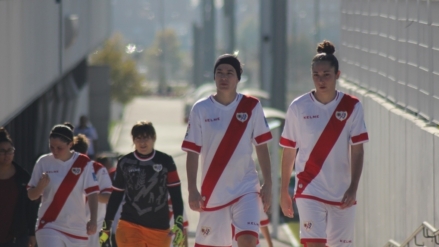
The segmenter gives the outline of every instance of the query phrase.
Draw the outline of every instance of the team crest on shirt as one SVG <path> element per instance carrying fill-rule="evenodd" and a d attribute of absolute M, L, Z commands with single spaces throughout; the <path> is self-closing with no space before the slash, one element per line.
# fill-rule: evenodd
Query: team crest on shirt
<path fill-rule="evenodd" d="M 156 172 L 160 172 L 163 168 L 162 164 L 155 164 L 154 163 L 153 168 Z"/>
<path fill-rule="evenodd" d="M 236 116 L 237 120 L 239 120 L 241 122 L 245 122 L 248 118 L 248 114 L 246 113 L 237 113 Z"/>
<path fill-rule="evenodd" d="M 79 167 L 73 167 L 71 170 L 74 175 L 79 175 L 81 172 L 81 168 Z"/>
<path fill-rule="evenodd" d="M 346 111 L 336 111 L 335 114 L 336 118 L 341 121 L 345 120 L 347 118 L 348 114 Z"/>
<path fill-rule="evenodd" d="M 210 232 L 211 228 L 209 227 L 202 227 L 201 229 L 202 235 L 206 237 Z"/>
<path fill-rule="evenodd" d="M 306 223 L 305 221 L 303 225 L 304 227 L 307 231 L 311 230 L 311 229 L 313 225 L 314 224 L 310 221 L 307 221 Z"/>

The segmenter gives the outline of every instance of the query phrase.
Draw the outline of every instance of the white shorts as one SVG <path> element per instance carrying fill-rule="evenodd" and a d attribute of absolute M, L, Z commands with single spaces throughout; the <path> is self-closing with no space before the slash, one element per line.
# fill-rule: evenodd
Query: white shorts
<path fill-rule="evenodd" d="M 254 235 L 255 237 L 259 237 L 259 206 L 258 202 L 259 198 L 259 193 L 250 193 L 243 196 L 236 202 L 230 205 L 215 211 L 204 211 L 200 213 L 199 221 L 197 226 L 195 243 L 195 247 L 200 246 L 231 246 L 233 234 L 232 231 L 232 225 L 234 226 L 235 232 L 235 238 L 237 238 L 241 235 L 246 234 Z"/>
<path fill-rule="evenodd" d="M 269 222 L 269 220 L 268 215 L 264 212 L 263 203 L 262 205 L 262 201 L 259 197 L 259 211 L 260 223 L 260 227 L 268 226 Z M 236 238 L 233 237 L 232 240 L 232 247 L 238 247 L 238 242 L 237 244 Z M 259 242 L 256 246 L 257 247 L 261 246 L 260 245 Z M 234 230 L 233 232 L 235 232 Z"/>
<path fill-rule="evenodd" d="M 341 209 L 340 206 L 327 204 L 316 200 L 300 198 L 297 198 L 296 201 L 300 216 L 300 236 L 302 245 L 308 242 L 326 243 L 327 247 L 352 247 L 353 243 L 355 220 L 355 212 L 356 206 L 354 205 L 345 209 Z"/>
<path fill-rule="evenodd" d="M 68 236 L 56 230 L 43 228 L 36 231 L 35 235 L 36 237 L 37 245 L 43 247 L 87 247 L 87 240 L 79 239 L 71 237 Z"/>
<path fill-rule="evenodd" d="M 96 233 L 92 235 L 87 236 L 89 237 L 89 238 L 87 242 L 87 247 L 98 247 L 102 246 L 100 244 L 99 235 L 100 229 L 98 229 Z"/>

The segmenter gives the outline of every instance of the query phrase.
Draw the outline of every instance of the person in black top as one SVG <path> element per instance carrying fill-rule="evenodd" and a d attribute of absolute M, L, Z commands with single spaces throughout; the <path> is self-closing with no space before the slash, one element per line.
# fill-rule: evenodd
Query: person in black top
<path fill-rule="evenodd" d="M 8 133 L 2 126 L 0 129 L 0 247 L 34 247 L 36 243 L 35 234 L 35 227 L 39 203 L 31 201 L 27 195 L 27 190 L 26 186 L 30 179 L 30 175 L 21 167 L 13 161 L 15 150 L 13 142 Z"/>
<path fill-rule="evenodd" d="M 116 230 L 116 242 L 119 247 L 143 246 L 170 247 L 171 235 L 169 220 L 168 200 L 167 195 L 170 194 L 174 213 L 174 219 L 176 223 L 177 231 L 182 232 L 183 228 L 182 220 L 183 210 L 183 205 L 180 182 L 176 166 L 172 157 L 164 153 L 154 149 L 156 138 L 155 130 L 151 122 L 142 121 L 133 126 L 131 133 L 135 147 L 135 151 L 128 154 L 119 159 L 113 183 L 113 190 L 107 208 L 104 227 L 104 231 L 108 231 L 112 221 L 124 195 L 125 195 L 125 202 L 122 209 L 121 217 Z M 175 241 L 181 241 L 178 237 Z"/>

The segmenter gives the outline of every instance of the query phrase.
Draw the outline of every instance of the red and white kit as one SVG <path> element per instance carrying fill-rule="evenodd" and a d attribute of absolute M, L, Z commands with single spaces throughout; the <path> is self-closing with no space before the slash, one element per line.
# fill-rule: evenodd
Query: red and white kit
<path fill-rule="evenodd" d="M 259 200 L 259 212 L 260 222 L 259 227 L 265 227 L 269 225 L 270 221 L 267 214 L 264 211 L 263 207 L 262 200 Z M 235 237 L 232 238 L 232 247 L 238 247 L 238 244 Z M 235 236 L 235 226 L 232 226 L 232 230 L 233 236 Z M 256 246 L 256 247 L 260 247 L 260 243 L 259 242 Z"/>
<path fill-rule="evenodd" d="M 108 172 L 106 168 L 101 164 L 97 162 L 93 162 L 93 169 L 98 181 L 99 189 L 101 194 L 111 194 L 112 190 L 112 182 Z M 105 217 L 107 204 L 98 202 L 97 223 L 98 228 L 97 232 L 89 237 L 88 243 L 88 247 L 96 246 L 94 247 L 100 247 L 99 238 L 99 231 L 103 224 Z M 87 207 L 87 217 L 90 217 L 89 207 Z"/>
<path fill-rule="evenodd" d="M 255 98 L 238 94 L 235 101 L 226 106 L 219 103 L 211 96 L 196 103 L 192 109 L 189 119 L 188 128 L 182 147 L 183 150 L 200 154 L 202 175 L 201 194 L 205 206 L 200 214 L 196 235 L 196 247 L 219 246 L 232 246 L 232 227 L 235 226 L 236 238 L 243 234 L 258 236 L 259 226 L 258 203 L 260 186 L 258 176 L 252 156 L 253 145 L 261 145 L 271 140 L 272 136 L 265 118 L 260 102 Z"/>
<path fill-rule="evenodd" d="M 87 240 L 88 236 L 86 230 L 86 225 L 89 220 L 86 215 L 86 196 L 100 191 L 96 178 L 93 172 L 93 163 L 85 156 L 78 153 L 74 152 L 71 158 L 65 162 L 54 158 L 52 154 L 47 154 L 40 157 L 34 167 L 28 187 L 36 187 L 41 177 L 43 172 L 49 174 L 50 182 L 43 192 L 41 205 L 38 213 L 37 230 L 46 229 L 52 229 L 64 234 L 70 238 L 81 240 Z"/>
<path fill-rule="evenodd" d="M 285 125 L 280 142 L 281 147 L 299 149 L 295 164 L 296 177 L 295 198 L 305 198 L 317 200 L 332 205 L 341 205 L 342 198 L 351 183 L 349 147 L 348 146 L 368 142 L 368 135 L 364 120 L 362 105 L 357 98 L 337 91 L 335 99 L 326 105 L 317 101 L 312 92 L 303 95 L 292 102 L 288 109 Z"/>
<path fill-rule="evenodd" d="M 200 154 L 202 169 L 202 178 L 201 195 L 205 203 L 205 210 L 215 210 L 231 203 L 243 195 L 254 192 L 259 192 L 260 188 L 258 175 L 251 155 L 253 151 L 252 143 L 258 146 L 271 140 L 272 136 L 265 118 L 260 102 L 255 98 L 238 94 L 234 102 L 226 106 L 219 103 L 212 97 L 198 101 L 193 107 L 189 119 L 188 129 L 182 146 L 183 150 Z"/>

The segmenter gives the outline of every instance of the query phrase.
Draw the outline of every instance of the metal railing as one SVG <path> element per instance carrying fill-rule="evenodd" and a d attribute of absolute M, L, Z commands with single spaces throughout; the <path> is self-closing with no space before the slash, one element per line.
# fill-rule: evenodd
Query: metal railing
<path fill-rule="evenodd" d="M 423 222 L 402 244 L 400 244 L 394 240 L 390 240 L 383 246 L 386 247 L 407 247 L 411 246 L 410 243 L 414 242 L 414 246 L 425 246 L 424 242 L 420 243 L 418 243 L 418 235 L 421 231 L 424 239 L 430 239 L 434 241 L 435 245 L 439 246 L 439 230 L 435 228 L 430 224 L 427 222 Z"/>

